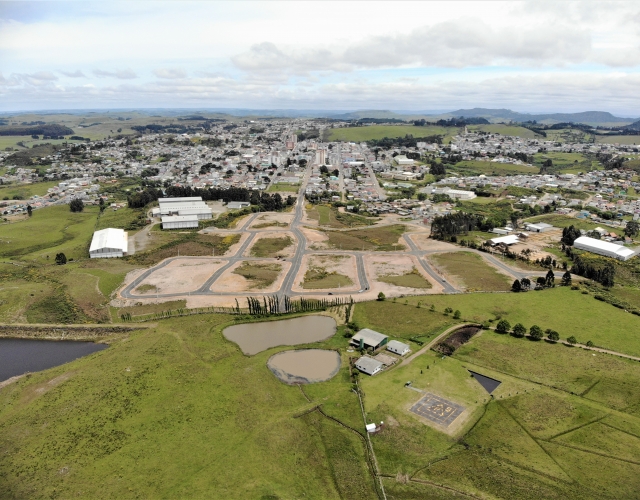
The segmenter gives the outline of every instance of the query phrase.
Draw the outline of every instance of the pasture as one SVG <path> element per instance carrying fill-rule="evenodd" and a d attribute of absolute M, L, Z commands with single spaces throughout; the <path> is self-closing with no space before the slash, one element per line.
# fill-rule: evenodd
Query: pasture
<path fill-rule="evenodd" d="M 328 238 L 328 242 L 332 247 L 344 250 L 362 250 L 385 251 L 404 250 L 404 245 L 399 243 L 399 239 L 406 229 L 405 225 L 396 224 L 396 225 L 376 227 L 356 230 L 336 231 L 324 231 Z"/>
<path fill-rule="evenodd" d="M 330 130 L 329 141 L 362 142 L 376 139 L 405 137 L 407 135 L 411 135 L 416 138 L 437 135 L 441 135 L 449 138 L 459 133 L 460 129 L 453 127 L 429 126 L 397 125 L 371 125 L 371 126 L 336 128 Z"/>
<path fill-rule="evenodd" d="M 480 255 L 470 252 L 452 252 L 432 255 L 428 258 L 436 263 L 438 267 L 442 269 L 446 275 L 451 275 L 454 281 L 458 282 L 468 291 L 506 291 L 510 289 L 512 281 L 509 277 L 499 272 L 493 267 L 486 263 Z"/>
<path fill-rule="evenodd" d="M 465 160 L 452 165 L 447 165 L 447 170 L 463 176 L 483 175 L 497 175 L 502 176 L 524 174 L 538 174 L 539 168 L 520 165 L 493 162 L 487 161 L 469 160 Z"/>

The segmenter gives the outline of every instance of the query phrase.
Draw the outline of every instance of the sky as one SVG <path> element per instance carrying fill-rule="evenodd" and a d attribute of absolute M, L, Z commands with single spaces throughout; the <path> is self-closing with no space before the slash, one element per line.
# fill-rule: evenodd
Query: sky
<path fill-rule="evenodd" d="M 609 111 L 619 116 L 640 117 L 640 2 L 568 1 L 446 1 L 258 1 L 99 1 L 43 1 L 0 2 L 0 111 L 78 109 L 169 108 L 209 108 L 424 111 L 479 107 L 507 108 L 523 112 Z"/>

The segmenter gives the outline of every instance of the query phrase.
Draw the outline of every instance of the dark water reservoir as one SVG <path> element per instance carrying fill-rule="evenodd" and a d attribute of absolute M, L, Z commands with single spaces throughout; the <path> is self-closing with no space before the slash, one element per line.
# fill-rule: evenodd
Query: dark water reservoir
<path fill-rule="evenodd" d="M 0 341 L 0 381 L 29 372 L 36 372 L 57 366 L 98 351 L 106 349 L 109 345 L 90 342 L 70 341 L 58 341 L 23 339 L 2 339 Z"/>
<path fill-rule="evenodd" d="M 497 380 L 475 372 L 468 370 L 472 375 L 482 386 L 490 395 L 502 382 Z"/>

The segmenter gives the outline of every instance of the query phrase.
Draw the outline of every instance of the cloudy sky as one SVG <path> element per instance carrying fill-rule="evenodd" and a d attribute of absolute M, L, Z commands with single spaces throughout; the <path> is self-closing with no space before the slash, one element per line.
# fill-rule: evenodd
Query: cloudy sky
<path fill-rule="evenodd" d="M 554 1 L 508 2 L 326 1 L 293 2 L 153 1 L 0 2 L 0 110 L 178 107 L 194 108 L 451 110 L 464 107 L 503 107 L 521 111 L 568 111 L 605 110 L 624 116 L 640 116 L 640 2 Z"/>

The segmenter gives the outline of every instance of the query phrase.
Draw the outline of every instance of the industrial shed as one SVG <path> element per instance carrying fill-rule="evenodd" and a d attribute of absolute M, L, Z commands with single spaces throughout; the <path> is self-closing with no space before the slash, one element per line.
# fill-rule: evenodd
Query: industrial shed
<path fill-rule="evenodd" d="M 162 216 L 162 228 L 166 230 L 175 229 L 198 228 L 199 224 L 197 215 L 180 215 L 176 216 Z"/>
<path fill-rule="evenodd" d="M 363 348 L 375 350 L 380 347 L 386 344 L 388 340 L 388 336 L 366 328 L 361 330 L 353 336 L 350 343 L 354 346 L 361 349 Z"/>
<path fill-rule="evenodd" d="M 195 215 L 198 220 L 212 219 L 212 209 L 208 207 L 201 197 L 182 197 L 178 198 L 162 198 L 158 199 L 159 205 L 159 216 L 188 216 Z"/>
<path fill-rule="evenodd" d="M 128 249 L 128 235 L 123 229 L 108 228 L 94 232 L 89 251 L 91 258 L 114 258 L 126 256 Z"/>
<path fill-rule="evenodd" d="M 553 226 L 549 224 L 540 222 L 541 223 L 525 223 L 524 225 L 526 230 L 530 231 L 531 232 L 537 232 L 539 233 L 548 231 L 554 229 L 554 226 Z"/>
<path fill-rule="evenodd" d="M 625 261 L 636 255 L 634 251 L 621 245 L 600 240 L 584 236 L 581 236 L 574 241 L 574 248 L 613 258 L 624 261 Z"/>

